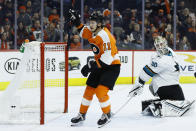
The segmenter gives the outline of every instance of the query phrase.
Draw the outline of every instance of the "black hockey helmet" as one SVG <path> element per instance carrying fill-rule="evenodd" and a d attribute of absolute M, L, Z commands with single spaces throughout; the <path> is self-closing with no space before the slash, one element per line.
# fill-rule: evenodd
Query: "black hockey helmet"
<path fill-rule="evenodd" d="M 93 20 L 99 23 L 99 22 L 102 23 L 103 23 L 103 15 L 100 13 L 102 12 L 96 11 L 92 13 L 89 18 L 91 20 Z"/>

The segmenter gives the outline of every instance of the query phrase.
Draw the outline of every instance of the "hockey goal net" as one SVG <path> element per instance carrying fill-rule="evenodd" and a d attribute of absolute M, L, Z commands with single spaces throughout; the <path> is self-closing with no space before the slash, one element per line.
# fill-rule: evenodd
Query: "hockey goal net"
<path fill-rule="evenodd" d="M 65 65 L 68 65 L 68 56 L 67 45 L 64 43 L 43 43 L 34 41 L 25 44 L 25 50 L 14 78 L 9 85 L 5 91 L 1 92 L 0 97 L 0 123 L 38 123 L 42 124 L 53 119 L 63 113 L 67 112 L 68 106 L 68 67 Z"/>

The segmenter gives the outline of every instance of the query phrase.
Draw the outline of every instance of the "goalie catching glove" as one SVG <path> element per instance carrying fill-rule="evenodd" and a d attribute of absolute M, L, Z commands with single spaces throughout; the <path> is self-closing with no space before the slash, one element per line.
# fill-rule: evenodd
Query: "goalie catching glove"
<path fill-rule="evenodd" d="M 143 87 L 145 82 L 139 78 L 138 77 L 138 81 L 137 79 L 133 87 L 129 93 L 128 97 L 129 95 L 129 97 L 133 97 L 137 95 L 140 95 L 143 91 Z"/>
<path fill-rule="evenodd" d="M 87 77 L 89 73 L 96 69 L 97 67 L 98 69 L 97 64 L 95 60 L 89 60 L 87 64 L 83 66 L 82 70 L 81 71 L 82 75 L 85 77 Z"/>
<path fill-rule="evenodd" d="M 72 9 L 70 9 L 68 14 L 68 18 L 71 23 L 77 27 L 80 26 L 81 22 L 80 21 L 80 14 L 76 11 Z"/>

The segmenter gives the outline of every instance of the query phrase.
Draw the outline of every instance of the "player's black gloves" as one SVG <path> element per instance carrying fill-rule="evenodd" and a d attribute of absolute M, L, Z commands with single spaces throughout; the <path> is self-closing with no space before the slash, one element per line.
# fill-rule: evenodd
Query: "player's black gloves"
<path fill-rule="evenodd" d="M 90 70 L 88 66 L 88 64 L 86 64 L 86 66 L 85 64 L 81 70 L 82 75 L 85 77 L 87 77 L 89 72 L 90 72 Z"/>
<path fill-rule="evenodd" d="M 87 77 L 89 73 L 96 69 L 97 67 L 96 61 L 92 60 L 90 60 L 86 65 L 85 64 L 81 70 L 82 75 L 85 77 Z"/>
<path fill-rule="evenodd" d="M 72 9 L 69 9 L 68 18 L 71 23 L 77 27 L 78 26 L 81 24 L 80 18 L 80 14 L 76 11 Z"/>

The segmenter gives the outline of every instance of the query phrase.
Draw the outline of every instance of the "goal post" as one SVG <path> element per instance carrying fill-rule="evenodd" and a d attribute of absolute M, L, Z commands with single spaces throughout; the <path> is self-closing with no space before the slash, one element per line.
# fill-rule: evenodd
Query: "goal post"
<path fill-rule="evenodd" d="M 36 123 L 43 124 L 51 119 L 60 113 L 66 113 L 68 110 L 68 53 L 67 44 L 62 42 L 42 42 L 33 41 L 25 44 L 25 50 L 16 73 L 13 79 L 10 83 L 5 91 L 0 92 L 0 123 Z"/>
<path fill-rule="evenodd" d="M 46 50 L 50 50 L 50 46 L 48 49 L 47 46 L 55 45 L 56 47 L 51 49 L 51 51 L 63 51 L 64 53 L 64 57 L 65 55 L 64 59 L 65 63 L 64 62 L 65 67 L 64 65 L 65 71 L 64 69 L 65 73 L 65 80 L 64 78 L 65 87 L 64 94 L 65 92 L 64 100 L 65 98 L 64 108 L 64 112 L 65 114 L 68 110 L 68 66 L 65 65 L 68 65 L 68 51 L 67 44 L 65 43 L 61 43 L 47 42 L 43 42 L 42 44 L 41 42 L 40 49 L 40 88 L 41 86 L 40 90 L 41 94 L 40 98 L 41 96 L 40 107 L 40 124 L 44 124 L 44 114 L 45 110 L 44 106 L 45 90 L 44 91 L 45 87 L 45 63 L 44 65 L 45 61 L 45 52 Z M 61 48 L 58 48 L 59 47 Z"/>

